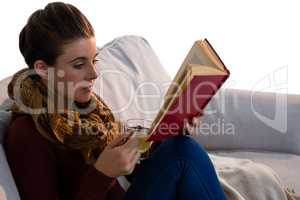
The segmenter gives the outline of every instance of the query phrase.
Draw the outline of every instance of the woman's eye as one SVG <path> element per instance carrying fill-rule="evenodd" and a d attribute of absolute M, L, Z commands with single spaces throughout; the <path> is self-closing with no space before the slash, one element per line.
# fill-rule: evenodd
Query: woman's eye
<path fill-rule="evenodd" d="M 94 61 L 93 59 L 93 64 L 94 64 L 100 60 L 95 59 Z"/>
<path fill-rule="evenodd" d="M 72 66 L 77 69 L 81 69 L 82 68 L 84 64 L 80 63 L 81 64 L 76 64 Z"/>

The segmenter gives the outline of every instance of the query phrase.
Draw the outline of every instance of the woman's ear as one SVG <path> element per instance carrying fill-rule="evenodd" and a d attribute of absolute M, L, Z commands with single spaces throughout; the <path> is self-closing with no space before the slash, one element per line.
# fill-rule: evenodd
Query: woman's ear
<path fill-rule="evenodd" d="M 48 65 L 42 60 L 36 60 L 34 63 L 34 69 L 39 76 L 43 79 L 46 80 L 48 80 Z"/>

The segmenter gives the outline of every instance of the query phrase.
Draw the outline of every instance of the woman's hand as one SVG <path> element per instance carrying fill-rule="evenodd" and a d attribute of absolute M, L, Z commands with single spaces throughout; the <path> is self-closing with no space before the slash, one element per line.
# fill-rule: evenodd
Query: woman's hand
<path fill-rule="evenodd" d="M 196 127 L 199 127 L 201 123 L 201 118 L 204 114 L 202 112 L 202 114 L 198 116 L 193 118 L 192 120 L 192 124 L 189 124 L 187 121 L 184 125 L 185 132 L 184 133 L 188 135 L 196 135 L 197 133 L 196 129 L 198 128 Z"/>
<path fill-rule="evenodd" d="M 130 174 L 134 169 L 136 163 L 140 157 L 139 148 L 139 142 L 137 137 L 131 137 L 133 134 L 124 134 L 114 140 L 109 144 L 106 147 L 99 156 L 94 166 L 98 170 L 105 174 L 106 176 L 113 177 Z"/>
<path fill-rule="evenodd" d="M 192 126 L 187 122 L 184 124 L 184 130 L 186 131 L 182 132 L 186 135 L 193 135 L 195 133 Z"/>

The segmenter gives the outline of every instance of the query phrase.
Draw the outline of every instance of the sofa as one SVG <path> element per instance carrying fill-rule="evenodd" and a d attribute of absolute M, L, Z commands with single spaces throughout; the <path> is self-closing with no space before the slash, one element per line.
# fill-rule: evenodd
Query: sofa
<path fill-rule="evenodd" d="M 218 92 L 205 109 L 205 115 L 199 119 L 200 123 L 194 127 L 195 133 L 193 137 L 210 153 L 221 156 L 235 158 L 246 158 L 269 166 L 278 174 L 284 187 L 291 188 L 296 194 L 300 194 L 300 175 L 298 171 L 300 163 L 300 95 L 274 93 L 242 90 L 223 88 Z M 117 118 L 124 121 L 133 118 L 145 118 L 153 120 L 160 106 L 171 79 L 163 67 L 148 41 L 142 37 L 129 35 L 116 38 L 99 49 L 99 61 L 96 66 L 99 75 L 93 91 L 100 95 L 112 110 Z M 7 97 L 6 88 L 11 77 L 7 77 L 0 82 L 0 170 L 0 199 L 16 200 L 20 198 L 6 159 L 5 153 L 2 144 L 11 113 L 8 109 L 12 102 Z M 124 181 L 122 186 L 127 187 Z M 121 176 L 118 182 L 122 182 Z"/>

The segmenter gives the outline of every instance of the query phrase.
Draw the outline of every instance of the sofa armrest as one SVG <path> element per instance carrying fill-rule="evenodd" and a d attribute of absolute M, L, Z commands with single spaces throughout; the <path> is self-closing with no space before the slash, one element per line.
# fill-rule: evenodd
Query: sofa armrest
<path fill-rule="evenodd" d="M 200 120 L 199 125 L 195 126 L 195 134 L 194 138 L 205 147 L 210 150 L 232 150 L 236 149 L 253 150 L 274 151 L 278 152 L 291 153 L 300 155 L 300 95 L 285 94 L 264 92 L 255 92 L 243 90 L 229 89 L 221 89 L 216 95 L 205 109 L 205 114 Z"/>
<path fill-rule="evenodd" d="M 1 144 L 0 145 L 0 199 L 10 199 L 19 200 L 19 194 L 12 175 L 4 153 L 4 150 Z"/>

